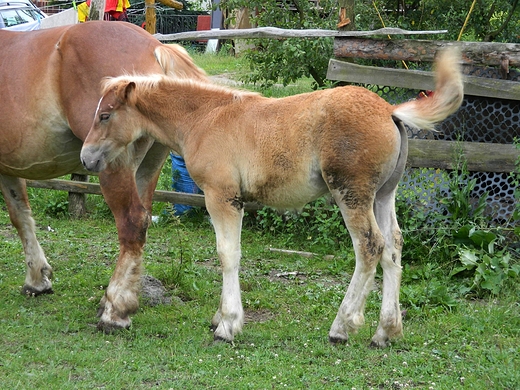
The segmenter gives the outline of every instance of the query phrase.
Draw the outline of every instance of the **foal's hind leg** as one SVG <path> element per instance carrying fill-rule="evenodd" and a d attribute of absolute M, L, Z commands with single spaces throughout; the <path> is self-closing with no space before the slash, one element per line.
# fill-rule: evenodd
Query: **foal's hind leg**
<path fill-rule="evenodd" d="M 378 227 L 373 211 L 371 199 L 364 199 L 362 204 L 358 204 L 355 209 L 347 207 L 341 193 L 334 189 L 332 193 L 340 209 L 353 243 L 356 259 L 355 269 L 345 296 L 329 332 L 329 340 L 334 343 L 342 343 L 348 341 L 348 332 L 356 332 L 364 323 L 364 310 L 367 297 L 373 287 L 373 283 L 376 267 L 383 252 L 385 242 L 382 234 Z"/>
<path fill-rule="evenodd" d="M 220 304 L 218 309 L 212 320 L 212 328 L 214 328 L 214 339 L 232 342 L 235 334 L 242 331 L 244 318 L 239 281 L 239 268 L 241 255 L 240 240 L 243 212 L 243 204 L 233 196 L 229 196 L 219 193 L 215 194 L 211 190 L 204 188 L 207 209 L 210 215 L 216 235 L 217 251 L 221 265 L 223 282 Z"/>
<path fill-rule="evenodd" d="M 27 268 L 25 283 L 21 293 L 28 295 L 37 295 L 47 293 L 52 293 L 52 285 L 51 281 L 52 273 L 52 268 L 48 263 L 44 253 L 35 235 L 35 224 L 29 204 L 26 189 L 25 180 L 13 177 L 0 175 L 0 188 L 3 194 L 9 213 L 10 218 L 13 225 L 17 230 L 24 249 Z"/>
<path fill-rule="evenodd" d="M 390 338 L 397 337 L 402 335 L 402 319 L 399 304 L 399 294 L 402 270 L 401 267 L 401 255 L 403 244 L 402 235 L 397 222 L 395 211 L 395 189 L 389 193 L 385 194 L 378 193 L 374 205 L 374 210 L 378 224 L 385 238 L 385 246 L 381 260 L 381 264 L 383 271 L 383 294 L 379 325 L 372 339 L 372 345 L 378 347 L 385 347 Z"/>

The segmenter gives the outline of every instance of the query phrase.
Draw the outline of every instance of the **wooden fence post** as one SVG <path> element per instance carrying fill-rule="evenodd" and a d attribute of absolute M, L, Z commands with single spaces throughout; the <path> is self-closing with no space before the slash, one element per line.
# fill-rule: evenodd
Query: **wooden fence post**
<path fill-rule="evenodd" d="M 83 217 L 86 213 L 86 194 L 84 193 L 73 192 L 69 192 L 68 200 L 69 204 L 68 205 L 68 209 L 69 213 L 72 217 L 77 218 Z M 80 174 L 71 174 L 71 180 L 76 181 L 85 182 L 89 182 L 89 176 Z"/>
<path fill-rule="evenodd" d="M 88 20 L 103 20 L 104 16 L 104 12 L 106 3 L 106 0 L 91 0 L 91 2 L 89 12 Z"/>
<path fill-rule="evenodd" d="M 155 0 L 145 0 L 145 23 L 146 31 L 153 35 L 154 34 L 156 33 L 156 19 Z"/>

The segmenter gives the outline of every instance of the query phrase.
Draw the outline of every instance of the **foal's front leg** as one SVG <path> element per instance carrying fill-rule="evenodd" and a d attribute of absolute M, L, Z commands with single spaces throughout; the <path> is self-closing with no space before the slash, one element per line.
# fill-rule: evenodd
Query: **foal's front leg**
<path fill-rule="evenodd" d="M 227 196 L 215 193 L 210 190 L 205 189 L 205 196 L 206 206 L 212 221 L 216 235 L 217 250 L 222 270 L 223 284 L 220 305 L 212 320 L 212 326 L 214 330 L 214 339 L 230 342 L 234 340 L 234 335 L 241 332 L 244 318 L 239 281 L 239 268 L 241 255 L 240 240 L 243 212 L 243 204 L 237 200 L 235 196 Z"/>

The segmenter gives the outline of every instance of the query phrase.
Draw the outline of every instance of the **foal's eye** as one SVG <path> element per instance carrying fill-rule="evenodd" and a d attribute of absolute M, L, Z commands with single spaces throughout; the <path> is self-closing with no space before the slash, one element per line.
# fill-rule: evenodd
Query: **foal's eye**
<path fill-rule="evenodd" d="M 101 113 L 99 117 L 100 121 L 106 121 L 110 118 L 110 114 L 108 113 Z"/>

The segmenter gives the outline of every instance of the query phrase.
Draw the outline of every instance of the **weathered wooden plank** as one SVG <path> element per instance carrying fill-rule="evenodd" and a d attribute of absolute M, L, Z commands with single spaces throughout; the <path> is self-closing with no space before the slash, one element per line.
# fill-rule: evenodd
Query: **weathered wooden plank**
<path fill-rule="evenodd" d="M 259 28 L 243 29 L 216 30 L 194 31 L 171 34 L 155 34 L 154 37 L 161 41 L 197 40 L 202 39 L 232 39 L 281 38 L 308 38 L 331 37 L 357 37 L 376 36 L 381 35 L 385 36 L 390 35 L 412 35 L 437 34 L 446 33 L 448 30 L 424 31 L 409 31 L 396 28 L 384 28 L 376 30 L 366 31 L 344 31 L 313 29 L 295 30 L 270 27 L 257 27 Z"/>
<path fill-rule="evenodd" d="M 414 139 L 409 139 L 409 151 L 407 165 L 411 167 L 450 169 L 456 168 L 457 156 L 462 153 L 467 162 L 467 167 L 469 171 L 482 172 L 511 172 L 515 170 L 515 164 L 520 155 L 520 151 L 514 145 L 510 144 L 446 141 Z"/>
<path fill-rule="evenodd" d="M 432 72 L 412 70 L 384 68 L 359 65 L 339 60 L 331 59 L 328 66 L 327 79 L 332 80 L 397 87 L 424 90 L 433 90 L 435 85 Z M 481 96 L 504 99 L 520 100 L 520 83 L 511 81 L 470 76 L 464 76 L 464 90 L 466 95 Z"/>
<path fill-rule="evenodd" d="M 31 187 L 87 194 L 102 195 L 101 189 L 98 183 L 79 182 L 70 180 L 56 179 L 52 179 L 50 180 L 27 180 L 27 186 Z M 160 202 L 165 202 L 175 204 L 181 204 L 199 207 L 205 207 L 205 199 L 203 195 L 169 191 L 156 190 L 153 197 L 153 201 Z M 245 211 L 252 211 L 260 209 L 262 207 L 255 203 L 245 203 Z"/>
<path fill-rule="evenodd" d="M 448 46 L 455 46 L 461 49 L 463 62 L 468 64 L 479 65 L 500 66 L 504 60 L 509 60 L 509 66 L 520 66 L 520 44 L 510 43 L 482 42 L 463 42 L 407 39 L 371 39 L 352 37 L 337 37 L 334 41 L 334 58 L 354 58 L 388 60 L 405 61 L 420 61 L 433 62 L 437 51 Z"/>

